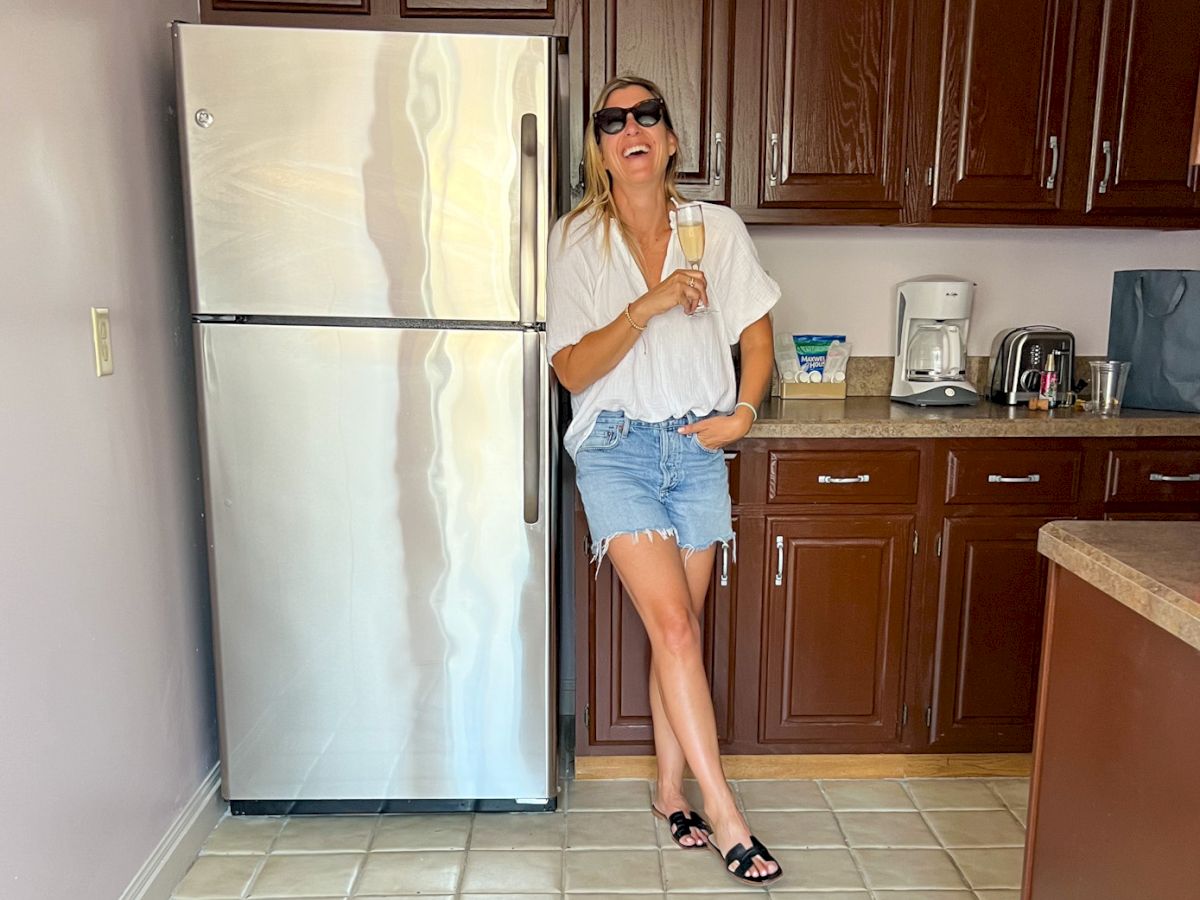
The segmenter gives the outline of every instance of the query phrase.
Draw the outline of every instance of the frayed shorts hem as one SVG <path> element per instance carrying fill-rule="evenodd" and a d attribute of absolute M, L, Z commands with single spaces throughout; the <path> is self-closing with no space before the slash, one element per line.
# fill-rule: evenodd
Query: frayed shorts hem
<path fill-rule="evenodd" d="M 592 543 L 591 552 L 591 561 L 597 568 L 596 577 L 598 577 L 600 564 L 607 553 L 612 540 L 624 536 L 632 536 L 634 545 L 643 536 L 652 541 L 656 534 L 663 539 L 674 539 L 678 542 L 678 536 L 675 528 L 647 528 L 643 529 L 618 531 Z M 736 544 L 732 531 L 728 535 L 697 544 L 678 544 L 680 550 L 684 551 L 685 563 L 694 553 L 703 551 L 716 544 L 726 547 L 733 544 L 736 562 Z"/>

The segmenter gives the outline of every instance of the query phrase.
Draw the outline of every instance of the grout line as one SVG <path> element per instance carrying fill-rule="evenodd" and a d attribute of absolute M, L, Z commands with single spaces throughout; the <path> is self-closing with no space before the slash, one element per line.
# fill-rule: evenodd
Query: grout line
<path fill-rule="evenodd" d="M 376 814 L 362 859 L 357 866 L 353 876 L 351 880 L 349 889 L 347 893 L 347 897 L 352 897 L 355 893 L 360 882 L 376 836 L 378 832 L 381 820 L 381 814 Z"/>
<path fill-rule="evenodd" d="M 472 843 L 475 824 L 478 813 L 472 810 L 465 845 L 461 865 L 459 869 L 453 893 L 454 896 L 461 894 L 470 850 Z"/>
<path fill-rule="evenodd" d="M 273 850 L 275 845 L 287 824 L 291 818 L 290 816 L 284 816 L 279 829 L 268 844 L 266 849 L 241 895 L 242 898 L 249 897 L 269 858 Z"/>

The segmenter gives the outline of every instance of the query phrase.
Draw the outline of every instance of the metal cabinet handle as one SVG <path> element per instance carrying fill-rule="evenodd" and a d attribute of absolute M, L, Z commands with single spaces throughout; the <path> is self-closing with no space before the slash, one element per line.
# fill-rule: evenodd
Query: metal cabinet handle
<path fill-rule="evenodd" d="M 722 133 L 717 132 L 714 137 L 714 163 L 713 184 L 717 186 L 721 185 L 723 177 L 724 161 L 724 146 Z"/>
<path fill-rule="evenodd" d="M 838 477 L 827 475 L 819 475 L 817 480 L 819 484 L 845 484 L 866 483 L 870 482 L 870 474 L 859 474 L 859 475 L 847 477 Z"/>
<path fill-rule="evenodd" d="M 1001 483 L 1005 484 L 1026 483 L 1036 483 L 1040 482 L 1040 474 L 1030 474 L 1030 475 L 1014 477 L 1009 477 L 991 473 L 988 477 L 988 483 Z"/>
<path fill-rule="evenodd" d="M 1104 175 L 1098 186 L 1098 193 L 1103 194 L 1107 193 L 1112 169 L 1112 147 L 1111 142 L 1106 140 L 1102 142 L 1102 152 L 1105 160 Z"/>
<path fill-rule="evenodd" d="M 1159 482 L 1200 482 L 1200 473 L 1192 473 L 1185 475 L 1174 476 L 1158 473 L 1152 473 L 1148 476 L 1150 481 Z"/>
<path fill-rule="evenodd" d="M 770 155 L 769 184 L 776 185 L 778 181 L 779 169 L 779 137 L 777 133 L 770 134 Z"/>
<path fill-rule="evenodd" d="M 722 548 L 721 572 L 719 582 L 722 587 L 728 586 L 729 582 L 729 545 L 725 544 Z"/>
<path fill-rule="evenodd" d="M 1049 147 L 1052 153 L 1051 170 L 1049 175 L 1046 180 L 1045 185 L 1045 189 L 1053 189 L 1055 186 L 1057 172 L 1059 164 L 1059 143 L 1056 135 L 1049 136 Z"/>
<path fill-rule="evenodd" d="M 776 536 L 775 542 L 776 546 L 777 559 L 776 563 L 775 586 L 782 586 L 783 582 L 784 554 L 784 541 L 782 536 Z"/>

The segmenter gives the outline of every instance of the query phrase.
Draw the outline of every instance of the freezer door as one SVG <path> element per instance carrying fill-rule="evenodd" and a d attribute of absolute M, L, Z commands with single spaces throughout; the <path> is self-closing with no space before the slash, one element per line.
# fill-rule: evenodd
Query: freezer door
<path fill-rule="evenodd" d="M 175 34 L 180 129 L 189 230 L 194 313 L 373 317 L 512 322 L 544 321 L 542 258 L 546 239 L 550 137 L 551 42 L 545 38 L 418 34 L 177 24 Z M 536 269 L 525 274 L 535 293 L 521 316 L 518 305 L 522 249 Z"/>
<path fill-rule="evenodd" d="M 534 332 L 458 331 L 208 324 L 195 326 L 218 669 L 224 794 L 230 799 L 410 799 L 539 798 L 554 796 L 549 577 L 547 374 L 540 334 Z M 525 440 L 524 410 L 534 410 L 533 447 Z"/>

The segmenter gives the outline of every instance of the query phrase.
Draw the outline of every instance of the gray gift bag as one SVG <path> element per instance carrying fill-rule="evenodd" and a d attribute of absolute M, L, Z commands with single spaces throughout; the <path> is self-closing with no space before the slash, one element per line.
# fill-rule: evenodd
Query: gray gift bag
<path fill-rule="evenodd" d="M 1132 362 L 1122 404 L 1127 407 L 1192 412 L 1200 412 L 1200 270 L 1135 270 L 1115 272 L 1108 339 L 1108 359 Z"/>

